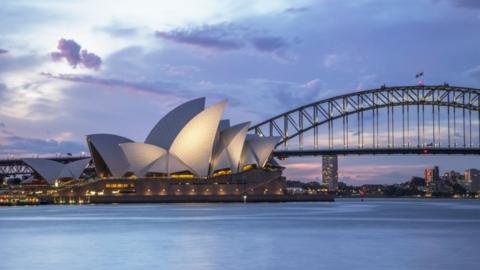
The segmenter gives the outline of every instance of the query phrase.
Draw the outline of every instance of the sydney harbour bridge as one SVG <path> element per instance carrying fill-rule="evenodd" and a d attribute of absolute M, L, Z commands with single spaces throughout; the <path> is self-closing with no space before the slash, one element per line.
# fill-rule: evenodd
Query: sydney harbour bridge
<path fill-rule="evenodd" d="M 274 156 L 282 159 L 294 156 L 327 156 L 336 158 L 337 155 L 413 154 L 480 155 L 480 89 L 446 85 L 426 86 L 422 85 L 391 87 L 384 87 L 341 95 L 314 102 L 285 112 L 252 126 L 250 131 L 260 136 L 278 136 L 282 137 L 274 152 Z M 32 170 L 20 160 L 0 160 L 0 177 L 30 174 Z M 64 162 L 78 160 L 79 157 L 63 157 L 58 159 Z"/>

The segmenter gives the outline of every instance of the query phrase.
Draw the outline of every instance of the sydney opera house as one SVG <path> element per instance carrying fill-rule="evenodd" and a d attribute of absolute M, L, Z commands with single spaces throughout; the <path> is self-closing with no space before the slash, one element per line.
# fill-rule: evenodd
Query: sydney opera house
<path fill-rule="evenodd" d="M 262 137 L 248 133 L 250 122 L 231 125 L 229 120 L 221 120 L 227 102 L 223 101 L 205 108 L 205 97 L 186 102 L 168 113 L 157 123 L 146 137 L 145 142 L 135 142 L 128 138 L 111 134 L 93 134 L 85 136 L 96 174 L 94 179 L 79 182 L 66 188 L 59 188 L 57 196 L 61 200 L 68 200 L 72 198 L 86 198 L 94 202 L 197 201 L 235 201 L 246 197 L 283 195 L 285 191 L 285 179 L 282 175 L 282 169 L 271 156 L 272 152 L 280 137 Z M 25 159 L 24 162 L 30 165 L 40 177 L 52 184 L 58 184 L 61 179 L 78 179 L 91 158 L 87 158 L 65 164 L 49 160 L 35 159 Z"/>

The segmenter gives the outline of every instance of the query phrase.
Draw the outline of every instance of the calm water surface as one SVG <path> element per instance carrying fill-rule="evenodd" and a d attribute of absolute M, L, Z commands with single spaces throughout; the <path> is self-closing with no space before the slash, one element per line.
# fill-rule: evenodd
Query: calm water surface
<path fill-rule="evenodd" d="M 203 269 L 450 269 L 480 269 L 480 201 L 438 200 L 368 200 L 363 203 L 357 200 L 338 200 L 333 203 L 235 204 L 175 204 L 17 207 L 0 208 L 0 270 L 16 269 Z"/>

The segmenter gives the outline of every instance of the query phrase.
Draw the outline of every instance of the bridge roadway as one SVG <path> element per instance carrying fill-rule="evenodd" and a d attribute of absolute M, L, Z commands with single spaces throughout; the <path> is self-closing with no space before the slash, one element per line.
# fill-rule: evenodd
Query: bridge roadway
<path fill-rule="evenodd" d="M 350 148 L 348 149 L 328 149 L 316 150 L 312 149 L 288 150 L 275 150 L 273 154 L 276 157 L 280 158 L 309 156 L 338 155 L 406 155 L 410 154 L 415 155 L 428 155 L 432 154 L 439 155 L 480 155 L 480 148 L 392 148 L 358 149 Z"/>
<path fill-rule="evenodd" d="M 89 158 L 89 156 L 67 156 L 65 157 L 42 157 L 42 158 L 63 163 L 66 163 L 79 160 L 82 159 Z M 16 158 L 14 159 L 0 159 L 0 166 L 25 165 L 25 164 L 22 159 L 23 158 Z"/>

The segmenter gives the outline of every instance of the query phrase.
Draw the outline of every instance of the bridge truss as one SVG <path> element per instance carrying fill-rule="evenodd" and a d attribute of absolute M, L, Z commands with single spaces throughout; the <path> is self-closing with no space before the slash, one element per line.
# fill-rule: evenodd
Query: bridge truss
<path fill-rule="evenodd" d="M 341 154 L 480 154 L 480 89 L 450 86 L 446 84 L 438 86 L 419 86 L 385 87 L 337 96 L 309 104 L 277 115 L 250 128 L 259 136 L 278 136 L 282 138 L 274 151 L 275 156 Z"/>

